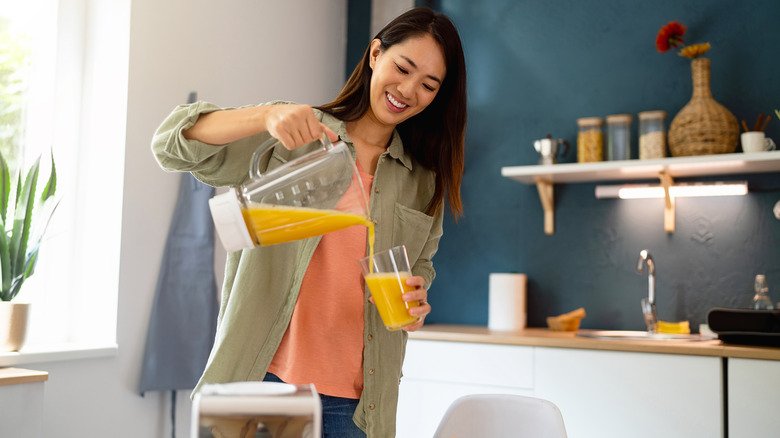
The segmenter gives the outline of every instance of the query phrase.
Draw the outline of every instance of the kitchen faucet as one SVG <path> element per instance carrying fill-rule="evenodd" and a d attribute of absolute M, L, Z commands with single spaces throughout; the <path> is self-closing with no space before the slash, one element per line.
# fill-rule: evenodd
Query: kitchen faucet
<path fill-rule="evenodd" d="M 637 266 L 637 272 L 642 274 L 644 265 L 647 265 L 648 281 L 648 296 L 641 299 L 641 306 L 648 332 L 652 334 L 656 332 L 657 316 L 655 301 L 655 265 L 652 257 L 648 250 L 645 249 L 640 252 L 640 257 Z"/>

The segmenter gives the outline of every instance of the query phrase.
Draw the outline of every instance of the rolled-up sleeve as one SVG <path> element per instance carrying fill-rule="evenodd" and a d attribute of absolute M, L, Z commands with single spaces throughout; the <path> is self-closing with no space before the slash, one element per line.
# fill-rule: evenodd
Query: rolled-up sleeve
<path fill-rule="evenodd" d="M 190 172 L 199 180 L 212 186 L 227 186 L 240 184 L 247 177 L 252 155 L 258 146 L 269 138 L 269 133 L 263 133 L 248 137 L 223 145 L 212 145 L 184 137 L 183 132 L 194 125 L 201 115 L 224 109 L 207 102 L 198 102 L 191 104 L 177 106 L 164 120 L 152 138 L 152 150 L 157 161 L 164 170 Z"/>

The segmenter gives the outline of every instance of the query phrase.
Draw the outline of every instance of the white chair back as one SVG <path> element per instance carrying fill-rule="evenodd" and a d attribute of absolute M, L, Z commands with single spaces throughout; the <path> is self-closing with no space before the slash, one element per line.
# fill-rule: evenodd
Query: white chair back
<path fill-rule="evenodd" d="M 436 431 L 434 438 L 458 438 L 473 437 L 496 438 L 510 437 L 517 438 L 567 438 L 566 432 L 562 416 L 557 406 L 549 401 L 537 398 L 515 395 L 498 394 L 494 395 L 468 395 L 455 400 L 446 412 Z"/>

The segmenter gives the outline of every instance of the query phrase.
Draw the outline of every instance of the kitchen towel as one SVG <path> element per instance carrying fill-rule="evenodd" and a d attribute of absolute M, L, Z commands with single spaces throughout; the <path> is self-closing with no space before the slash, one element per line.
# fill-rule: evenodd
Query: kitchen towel
<path fill-rule="evenodd" d="M 489 278 L 489 306 L 488 329 L 506 331 L 521 330 L 526 327 L 526 290 L 527 278 L 526 274 L 508 273 L 490 273 Z"/>

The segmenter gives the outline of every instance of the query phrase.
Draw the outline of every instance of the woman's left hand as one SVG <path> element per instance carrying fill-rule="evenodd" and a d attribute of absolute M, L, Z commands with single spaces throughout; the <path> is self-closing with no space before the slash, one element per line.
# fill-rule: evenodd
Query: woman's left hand
<path fill-rule="evenodd" d="M 423 326 L 425 318 L 431 311 L 431 307 L 427 300 L 427 289 L 425 289 L 425 281 L 423 277 L 419 276 L 412 276 L 406 279 L 406 285 L 415 287 L 414 290 L 404 293 L 403 298 L 404 302 L 415 301 L 419 301 L 419 306 L 410 308 L 409 313 L 414 316 L 418 316 L 421 318 L 416 322 L 401 328 L 408 332 L 415 331 Z"/>

